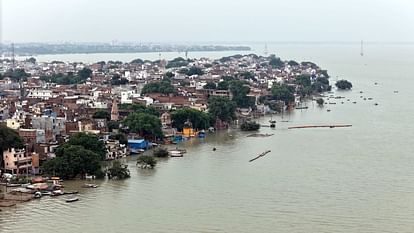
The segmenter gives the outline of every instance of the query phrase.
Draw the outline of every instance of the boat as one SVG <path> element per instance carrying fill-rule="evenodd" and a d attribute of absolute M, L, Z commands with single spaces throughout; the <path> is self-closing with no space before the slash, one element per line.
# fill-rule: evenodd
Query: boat
<path fill-rule="evenodd" d="M 170 157 L 183 157 L 184 152 L 179 150 L 171 150 L 169 151 Z"/>
<path fill-rule="evenodd" d="M 65 193 L 61 190 L 54 190 L 53 192 L 52 190 L 51 196 L 59 196 L 64 194 Z"/>
<path fill-rule="evenodd" d="M 296 107 L 296 109 L 299 109 L 297 110 L 302 109 L 308 109 L 308 107 L 306 106 L 302 106 L 300 107 Z"/>
<path fill-rule="evenodd" d="M 269 119 L 270 126 L 271 128 L 275 128 L 276 126 L 276 120 L 273 120 L 272 117 L 272 115 L 270 121 Z"/>
<path fill-rule="evenodd" d="M 75 202 L 79 200 L 79 198 L 77 197 L 72 197 L 65 200 L 67 203 Z"/>
<path fill-rule="evenodd" d="M 38 191 L 34 193 L 34 198 L 36 198 L 37 199 L 42 197 L 42 193 Z"/>
<path fill-rule="evenodd" d="M 76 194 L 80 193 L 77 191 L 67 191 L 69 192 L 64 192 L 64 195 L 70 195 Z"/>
<path fill-rule="evenodd" d="M 81 187 L 86 188 L 96 188 L 99 186 L 95 184 L 85 184 Z"/>

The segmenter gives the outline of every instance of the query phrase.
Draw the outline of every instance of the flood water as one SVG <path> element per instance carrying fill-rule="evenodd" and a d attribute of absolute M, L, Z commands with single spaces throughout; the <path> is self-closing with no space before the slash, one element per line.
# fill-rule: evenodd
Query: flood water
<path fill-rule="evenodd" d="M 312 102 L 305 103 L 310 108 L 275 117 L 278 122 L 275 130 L 263 127 L 259 133 L 275 134 L 266 138 L 252 138 L 234 129 L 209 135 L 205 140 L 194 139 L 179 146 L 188 150 L 184 158 L 172 158 L 160 161 L 155 170 L 142 170 L 135 167 L 134 157 L 128 159 L 132 177 L 124 181 L 98 181 L 100 187 L 96 189 L 81 189 L 82 182 L 65 182 L 66 190 L 80 190 L 80 201 L 66 204 L 63 198 L 43 198 L 0 211 L 0 232 L 222 232 L 401 232 L 414 232 L 414 127 L 412 121 L 414 113 L 414 91 L 414 45 L 367 45 L 364 57 L 359 56 L 359 45 L 269 45 L 269 50 L 285 59 L 307 60 L 312 61 L 327 69 L 334 80 L 343 78 L 351 80 L 355 88 L 351 91 L 334 93 L 346 99 L 331 99 L 326 102 L 337 102 L 321 108 Z M 289 131 L 288 127 L 305 124 L 353 124 L 351 128 L 298 129 Z M 247 161 L 265 150 L 272 150 L 269 154 L 251 163 Z M 260 120 L 265 124 L 269 119 L 264 118 Z M 374 98 L 369 101 L 362 98 Z M 218 151 L 212 152 L 214 146 Z"/>

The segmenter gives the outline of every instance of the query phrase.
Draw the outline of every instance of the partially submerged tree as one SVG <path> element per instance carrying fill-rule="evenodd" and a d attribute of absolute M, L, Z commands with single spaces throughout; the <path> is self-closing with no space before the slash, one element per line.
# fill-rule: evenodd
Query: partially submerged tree
<path fill-rule="evenodd" d="M 352 83 L 346 80 L 340 80 L 335 83 L 337 84 L 335 84 L 338 89 L 344 90 L 348 90 L 352 88 Z"/>
<path fill-rule="evenodd" d="M 163 158 L 165 158 L 169 156 L 169 153 L 167 149 L 165 148 L 160 147 L 155 149 L 154 149 L 153 153 L 154 157 Z"/>
<path fill-rule="evenodd" d="M 151 169 L 155 167 L 157 163 L 156 159 L 154 157 L 150 156 L 143 155 L 143 156 L 138 157 L 137 161 L 137 165 L 138 165 L 142 168 L 147 168 Z"/>
<path fill-rule="evenodd" d="M 243 131 L 256 131 L 260 129 L 260 124 L 256 123 L 258 122 L 247 121 L 243 123 L 242 122 L 241 129 Z"/>
<path fill-rule="evenodd" d="M 121 164 L 121 162 L 119 161 L 115 161 L 111 164 L 113 165 L 108 169 L 107 174 L 109 179 L 115 178 L 116 179 L 123 179 L 130 178 L 130 172 L 127 165 Z"/>

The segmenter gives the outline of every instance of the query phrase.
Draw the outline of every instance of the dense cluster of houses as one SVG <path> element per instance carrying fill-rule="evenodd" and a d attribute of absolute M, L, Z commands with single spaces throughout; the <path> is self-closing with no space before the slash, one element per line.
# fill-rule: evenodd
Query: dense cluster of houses
<path fill-rule="evenodd" d="M 242 77 L 240 75 L 247 72 L 252 75 L 244 77 L 250 87 L 249 96 L 258 99 L 269 94 L 269 88 L 276 82 L 285 82 L 303 73 L 315 76 L 322 75 L 320 69 L 311 63 L 286 63 L 281 67 L 268 66 L 270 57 L 260 57 L 253 55 L 228 57 L 216 60 L 206 58 L 187 60 L 184 67 L 174 67 L 168 66 L 168 62 L 163 60 L 155 62 L 143 61 L 127 63 L 117 62 L 100 62 L 92 64 L 56 62 L 42 62 L 1 60 L 0 69 L 1 78 L 0 83 L 0 121 L 8 127 L 17 131 L 27 145 L 25 149 L 11 149 L 3 152 L 4 170 L 10 173 L 25 173 L 30 174 L 39 172 L 39 165 L 44 161 L 55 156 L 54 152 L 57 147 L 68 139 L 73 133 L 82 132 L 100 135 L 107 145 L 107 159 L 114 159 L 127 155 L 130 149 L 116 140 L 109 139 L 108 121 L 120 121 L 129 114 L 130 110 L 120 109 L 121 104 L 140 104 L 154 107 L 162 113 L 160 118 L 166 134 L 174 134 L 175 130 L 171 126 L 170 111 L 181 108 L 191 108 L 203 111 L 208 111 L 208 98 L 212 96 L 219 96 L 232 97 L 230 90 L 207 89 L 203 87 L 208 83 L 219 83 L 224 76 Z M 62 74 L 75 73 L 85 68 L 90 69 L 92 74 L 83 84 L 62 85 L 46 81 L 42 77 L 62 73 Z M 141 95 L 141 89 L 145 84 L 162 80 L 167 72 L 171 75 L 171 82 L 177 91 L 173 94 L 152 93 Z M 7 76 L 7 70 L 24 69 L 30 76 L 27 81 L 19 82 L 12 78 Z M 258 105 L 254 113 L 245 109 L 238 109 L 243 114 L 265 113 L 267 107 Z M 188 75 L 181 70 L 196 67 L 202 69 L 203 74 Z M 111 80 L 115 75 L 128 81 L 123 85 L 111 85 Z M 110 119 L 93 117 L 96 112 L 104 110 L 110 112 Z M 134 149 L 142 149 L 139 145 L 135 144 Z M 134 138 L 134 143 L 138 143 L 139 138 Z"/>

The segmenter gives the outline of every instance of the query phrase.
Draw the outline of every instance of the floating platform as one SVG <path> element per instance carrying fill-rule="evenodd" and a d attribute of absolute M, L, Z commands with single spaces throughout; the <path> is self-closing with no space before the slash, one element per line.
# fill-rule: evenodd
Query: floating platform
<path fill-rule="evenodd" d="M 297 129 L 314 128 L 337 128 L 352 127 L 352 125 L 348 124 L 345 124 L 341 125 L 310 125 L 300 126 L 296 126 L 288 127 L 288 129 Z"/>

